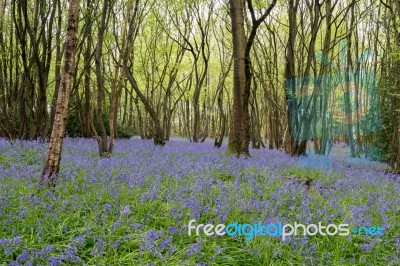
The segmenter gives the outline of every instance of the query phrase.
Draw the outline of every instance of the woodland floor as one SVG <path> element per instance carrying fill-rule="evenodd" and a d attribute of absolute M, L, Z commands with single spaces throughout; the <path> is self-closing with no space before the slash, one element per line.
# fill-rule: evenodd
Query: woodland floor
<path fill-rule="evenodd" d="M 152 141 L 134 139 L 117 141 L 115 151 L 110 158 L 99 159 L 95 140 L 67 138 L 64 142 L 61 170 L 55 193 L 38 193 L 36 189 L 47 146 L 36 142 L 16 142 L 12 144 L 0 138 L 0 265 L 65 265 L 77 264 L 98 265 L 400 265 L 400 180 L 398 176 L 384 173 L 386 165 L 362 159 L 350 159 L 343 156 L 324 157 L 316 155 L 294 159 L 281 151 L 263 149 L 251 151 L 253 158 L 225 157 L 226 146 L 216 150 L 210 142 L 196 144 L 178 140 L 170 141 L 162 148 L 154 146 Z M 190 219 L 197 219 L 196 223 L 226 224 L 234 222 L 254 224 L 260 221 L 264 223 L 324 223 L 348 223 L 351 229 L 363 225 L 384 227 L 384 236 L 359 236 L 352 233 L 348 236 L 293 236 L 283 241 L 280 237 L 258 236 L 247 242 L 244 236 L 188 236 L 187 226 Z"/>

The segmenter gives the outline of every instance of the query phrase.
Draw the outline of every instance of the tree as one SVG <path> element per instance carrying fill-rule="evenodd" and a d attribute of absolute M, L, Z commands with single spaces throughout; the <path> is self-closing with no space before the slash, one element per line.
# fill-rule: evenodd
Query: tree
<path fill-rule="evenodd" d="M 228 154 L 249 154 L 249 143 L 255 148 L 267 146 L 271 149 L 284 149 L 294 156 L 305 154 L 312 144 L 316 153 L 328 155 L 334 139 L 349 143 L 353 155 L 368 155 L 368 145 L 380 147 L 386 161 L 394 167 L 399 164 L 400 151 L 399 96 L 398 92 L 399 26 L 399 0 L 366 1 L 352 0 L 288 0 L 275 7 L 277 1 L 241 0 L 226 1 L 225 5 L 216 0 L 166 1 L 160 3 L 153 0 L 86 0 L 81 3 L 82 12 L 80 18 L 84 23 L 77 34 L 75 71 L 71 78 L 69 121 L 65 133 L 72 136 L 95 137 L 98 142 L 100 156 L 109 155 L 113 150 L 115 139 L 136 134 L 160 144 L 177 134 L 202 143 L 207 137 L 214 137 L 216 147 L 221 146 L 223 138 L 229 134 Z M 63 23 L 68 3 L 60 0 L 32 0 L 10 1 L 0 0 L 0 136 L 10 139 L 47 139 L 52 131 L 61 80 L 62 64 L 65 53 Z M 376 137 L 366 136 L 373 119 L 363 119 L 371 114 L 382 114 L 383 133 Z M 377 73 L 379 83 L 379 97 L 371 98 L 365 88 L 373 77 L 364 71 Z M 368 49 L 374 56 L 366 60 L 359 60 Z M 348 45 L 341 50 L 339 43 L 345 40 Z M 375 111 L 368 114 L 369 105 L 374 105 Z"/>
<path fill-rule="evenodd" d="M 56 183 L 56 179 L 59 172 L 59 168 L 61 159 L 62 145 L 67 121 L 70 92 L 71 79 L 74 69 L 76 46 L 76 38 L 78 27 L 79 12 L 80 8 L 79 4 L 79 0 L 71 0 L 69 4 L 69 11 L 67 27 L 65 57 L 63 70 L 61 76 L 60 89 L 59 87 L 56 110 L 50 141 L 48 148 L 48 152 L 43 171 L 39 183 L 39 189 L 42 189 L 47 183 L 51 189 L 54 190 Z"/>
<path fill-rule="evenodd" d="M 243 115 L 242 108 L 243 97 L 242 94 L 244 90 L 245 84 L 245 42 L 244 21 L 244 17 L 243 13 L 244 7 L 243 1 L 239 0 L 229 0 L 230 7 L 232 26 L 233 50 L 234 65 L 233 70 L 234 74 L 233 95 L 233 101 L 230 125 L 228 148 L 227 153 L 240 155 L 242 152 L 241 148 L 242 136 Z"/>
<path fill-rule="evenodd" d="M 244 27 L 244 3 L 240 0 L 229 0 L 230 7 L 232 26 L 233 49 L 234 65 L 234 77 L 233 102 L 228 147 L 227 153 L 239 155 L 242 154 L 249 156 L 250 128 L 249 101 L 252 76 L 251 71 L 250 53 L 257 30 L 260 25 L 271 12 L 277 1 L 274 0 L 260 18 L 256 18 L 255 12 L 253 7 L 252 0 L 246 0 L 251 17 L 252 24 L 248 39 L 246 37 Z"/>
<path fill-rule="evenodd" d="M 385 29 L 386 41 L 386 45 L 381 65 L 381 71 L 382 75 L 380 83 L 381 88 L 380 103 L 380 107 L 382 114 L 382 118 L 383 130 L 372 139 L 375 145 L 380 148 L 382 155 L 384 161 L 388 162 L 393 171 L 400 173 L 400 84 L 400 32 L 399 28 L 400 8 L 400 1 L 386 1 L 380 0 L 381 4 L 385 7 L 385 12 L 383 18 L 383 25 Z"/>
<path fill-rule="evenodd" d="M 136 0 L 135 3 L 133 14 L 128 22 L 129 26 L 126 42 L 124 43 L 121 51 L 123 54 L 123 67 L 124 73 L 128 80 L 130 84 L 136 93 L 143 104 L 146 110 L 149 114 L 152 120 L 154 132 L 153 136 L 154 144 L 163 146 L 165 143 L 164 138 L 164 134 L 161 125 L 160 120 L 156 111 L 151 104 L 149 100 L 143 93 L 140 89 L 138 84 L 131 70 L 132 66 L 131 56 L 136 37 L 138 33 L 140 26 L 143 21 L 145 15 L 145 10 L 139 8 L 139 0 Z"/>
<path fill-rule="evenodd" d="M 104 0 L 103 7 L 101 12 L 101 16 L 98 28 L 98 36 L 96 48 L 95 53 L 95 61 L 97 93 L 97 105 L 96 114 L 97 124 L 100 129 L 100 133 L 99 135 L 93 124 L 92 129 L 98 142 L 99 154 L 101 158 L 108 155 L 112 152 L 114 144 L 114 124 L 113 119 L 115 116 L 113 112 L 118 109 L 110 110 L 111 114 L 110 119 L 110 124 L 112 131 L 110 129 L 110 142 L 108 145 L 108 139 L 105 125 L 103 115 L 104 111 L 103 110 L 104 92 L 105 88 L 104 81 L 104 72 L 102 68 L 103 63 L 102 56 L 103 50 L 104 36 L 108 22 L 109 10 L 112 4 L 110 0 Z M 113 105 L 117 108 L 116 103 L 111 100 Z M 115 82 L 118 78 L 118 74 L 115 80 Z"/>

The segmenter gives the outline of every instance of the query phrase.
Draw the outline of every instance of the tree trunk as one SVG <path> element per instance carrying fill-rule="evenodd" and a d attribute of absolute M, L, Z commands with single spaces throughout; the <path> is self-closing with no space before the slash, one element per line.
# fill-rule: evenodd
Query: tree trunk
<path fill-rule="evenodd" d="M 295 90 L 296 86 L 295 73 L 295 57 L 294 50 L 295 42 L 297 34 L 296 25 L 296 14 L 298 5 L 298 1 L 294 2 L 294 0 L 289 0 L 288 4 L 289 6 L 288 12 L 289 24 L 289 35 L 287 43 L 286 56 L 285 75 L 286 89 L 287 113 L 287 119 L 288 125 L 286 135 L 285 145 L 285 149 L 287 153 L 292 153 L 293 148 L 294 150 L 295 143 L 292 131 L 294 117 L 295 113 L 294 114 L 293 110 L 296 105 Z"/>
<path fill-rule="evenodd" d="M 246 42 L 244 28 L 244 14 L 243 16 L 244 6 L 243 1 L 239 0 L 230 0 L 230 8 L 232 24 L 233 51 L 234 65 L 233 95 L 233 105 L 231 114 L 229 138 L 227 154 L 235 154 L 239 155 L 242 153 L 241 146 L 241 131 L 243 122 L 242 103 L 242 93 L 244 93 L 246 77 L 245 76 L 245 50 Z"/>
<path fill-rule="evenodd" d="M 39 189 L 42 189 L 47 183 L 52 191 L 54 190 L 57 176 L 59 172 L 59 168 L 61 157 L 63 139 L 65 131 L 67 119 L 70 94 L 70 90 L 71 78 L 74 71 L 76 44 L 76 36 L 78 28 L 79 12 L 79 0 L 71 0 L 69 4 L 69 14 L 66 38 L 66 48 L 64 65 L 62 73 L 60 87 L 59 89 L 55 116 L 47 156 L 42 174 L 39 183 Z"/>
<path fill-rule="evenodd" d="M 109 155 L 107 134 L 104 122 L 103 113 L 104 87 L 104 81 L 102 67 L 102 53 L 103 47 L 104 33 L 106 29 L 106 23 L 108 7 L 108 0 L 104 0 L 101 18 L 99 23 L 98 34 L 98 38 L 96 47 L 95 58 L 95 64 L 97 87 L 97 110 L 96 115 L 97 121 L 97 125 L 99 128 L 99 135 L 94 129 L 95 136 L 97 140 L 98 144 L 100 158 Z"/>
<path fill-rule="evenodd" d="M 274 0 L 260 18 L 256 19 L 255 14 L 251 0 L 247 0 L 248 9 L 251 15 L 252 27 L 247 40 L 246 38 L 244 28 L 244 3 L 239 0 L 230 0 L 230 5 L 232 25 L 234 68 L 234 96 L 229 140 L 227 154 L 233 154 L 250 156 L 249 150 L 250 134 L 250 124 L 249 101 L 252 75 L 251 70 L 250 53 L 258 28 L 268 15 L 278 0 Z"/>

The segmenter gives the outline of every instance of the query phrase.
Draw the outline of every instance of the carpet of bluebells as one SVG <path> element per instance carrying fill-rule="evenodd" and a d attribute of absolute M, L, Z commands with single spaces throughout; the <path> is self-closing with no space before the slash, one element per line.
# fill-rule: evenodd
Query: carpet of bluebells
<path fill-rule="evenodd" d="M 99 158 L 95 140 L 67 138 L 64 142 L 61 169 L 55 193 L 37 191 L 37 184 L 43 165 L 47 145 L 36 142 L 8 142 L 0 138 L 0 265 L 263 265 L 400 265 L 400 180 L 398 176 L 385 173 L 385 165 L 363 160 L 350 161 L 339 157 L 333 160 L 329 167 L 321 168 L 310 166 L 303 162 L 325 161 L 324 157 L 309 156 L 301 159 L 290 157 L 282 151 L 264 149 L 251 151 L 252 158 L 239 158 L 225 155 L 226 147 L 215 149 L 211 143 L 193 143 L 182 141 L 170 141 L 163 147 L 155 147 L 151 141 L 135 139 L 117 141 L 114 153 L 108 158 Z M 197 223 L 226 224 L 237 221 L 241 223 L 295 223 L 347 223 L 353 226 L 383 226 L 385 235 L 371 237 L 352 234 L 348 236 L 293 236 L 284 241 L 279 237 L 258 236 L 247 242 L 244 237 L 188 235 L 187 224 L 192 219 L 196 219 Z"/>

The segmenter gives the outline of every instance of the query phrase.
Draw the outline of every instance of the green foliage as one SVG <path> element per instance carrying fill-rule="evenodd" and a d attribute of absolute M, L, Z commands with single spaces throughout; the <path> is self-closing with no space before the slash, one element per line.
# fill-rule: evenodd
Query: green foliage
<path fill-rule="evenodd" d="M 72 101 L 70 104 L 70 110 L 67 122 L 66 131 L 66 135 L 73 137 L 83 136 L 82 131 L 82 130 L 79 118 L 76 107 L 75 102 Z"/>
<path fill-rule="evenodd" d="M 118 125 L 117 128 L 117 134 L 118 138 L 130 138 L 135 135 L 139 135 L 140 134 L 139 131 L 133 128 L 127 127 L 129 126 L 124 126 Z"/>
<path fill-rule="evenodd" d="M 390 57 L 394 60 L 388 69 L 389 71 L 382 76 L 379 83 L 380 95 L 380 104 L 379 108 L 383 130 L 366 135 L 366 140 L 369 141 L 374 148 L 370 153 L 372 159 L 380 155 L 380 161 L 389 163 L 391 159 L 390 151 L 393 139 L 393 134 L 395 127 L 393 123 L 393 119 L 399 121 L 400 117 L 399 109 L 393 106 L 396 100 L 399 101 L 398 90 L 399 83 L 398 70 L 395 65 L 399 65 L 400 56 L 399 58 L 400 53 L 391 53 Z M 400 145 L 398 142 L 397 140 L 397 145 Z"/>
<path fill-rule="evenodd" d="M 235 176 L 233 176 L 229 173 L 225 172 L 221 172 L 215 171 L 214 176 L 215 178 L 220 179 L 220 180 L 225 182 L 226 181 L 234 180 L 235 178 Z"/>
<path fill-rule="evenodd" d="M 308 188 L 311 186 L 314 180 L 322 180 L 323 176 L 321 172 L 312 170 L 307 168 L 287 168 L 284 172 L 284 176 L 290 180 L 293 180 L 299 183 L 305 184 Z"/>
<path fill-rule="evenodd" d="M 82 137 L 83 135 L 82 128 L 77 109 L 75 105 L 76 103 L 72 102 L 71 104 L 66 131 L 66 135 L 73 137 Z M 117 123 L 117 138 L 129 138 L 135 135 L 139 134 L 138 130 L 131 128 L 127 126 L 123 126 Z M 108 110 L 103 113 L 103 118 L 106 129 L 107 134 L 110 135 L 109 128 L 109 114 Z M 100 129 L 94 116 L 94 126 L 96 127 L 96 131 Z"/>

